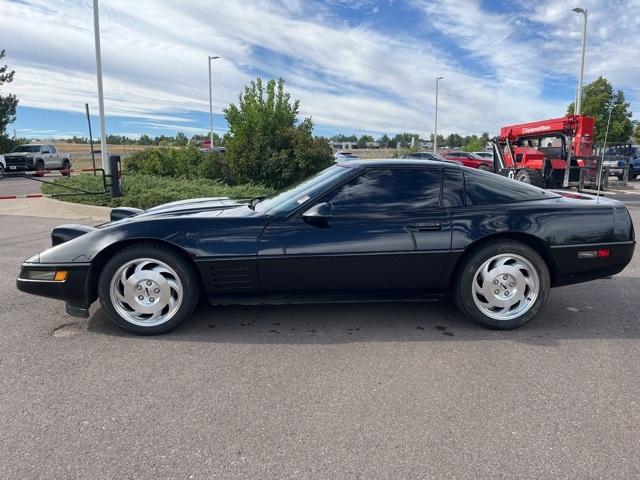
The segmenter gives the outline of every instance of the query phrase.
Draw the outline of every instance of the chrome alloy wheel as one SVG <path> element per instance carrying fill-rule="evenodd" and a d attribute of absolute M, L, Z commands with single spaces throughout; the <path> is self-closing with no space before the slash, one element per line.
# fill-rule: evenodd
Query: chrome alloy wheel
<path fill-rule="evenodd" d="M 174 269 L 162 261 L 150 258 L 141 258 L 127 262 L 118 269 L 112 278 L 110 285 L 110 300 L 117 313 L 126 321 L 138 326 L 151 327 L 165 323 L 175 315 L 183 301 L 183 289 L 181 281 Z"/>
<path fill-rule="evenodd" d="M 475 273 L 472 285 L 472 294 L 475 304 L 483 314 L 496 320 L 508 320 L 519 317 L 528 311 L 534 304 L 539 294 L 540 284 L 538 273 L 530 261 L 520 255 L 512 254 L 499 254 L 485 261 Z"/>

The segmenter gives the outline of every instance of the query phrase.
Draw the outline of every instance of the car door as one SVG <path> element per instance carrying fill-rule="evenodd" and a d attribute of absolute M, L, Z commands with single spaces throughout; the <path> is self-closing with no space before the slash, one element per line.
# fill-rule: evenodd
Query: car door
<path fill-rule="evenodd" d="M 48 145 L 49 151 L 47 166 L 48 169 L 55 169 L 60 167 L 59 159 L 57 153 L 55 146 L 51 145 Z"/>
<path fill-rule="evenodd" d="M 282 218 L 274 218 L 264 230 L 259 246 L 258 265 L 261 288 L 266 292 L 316 290 L 388 290 L 429 289 L 437 285 L 449 255 L 451 240 L 450 220 L 447 211 L 440 206 L 442 168 L 419 167 L 371 168 L 306 205 L 303 210 Z M 311 222 L 302 215 L 321 203 L 331 210 L 331 216 L 324 222 Z"/>
<path fill-rule="evenodd" d="M 40 151 L 39 155 L 41 159 L 42 158 L 44 165 L 44 169 L 48 169 L 50 165 L 50 158 L 49 160 L 50 154 L 49 148 L 47 145 L 43 145 L 40 147 Z"/>

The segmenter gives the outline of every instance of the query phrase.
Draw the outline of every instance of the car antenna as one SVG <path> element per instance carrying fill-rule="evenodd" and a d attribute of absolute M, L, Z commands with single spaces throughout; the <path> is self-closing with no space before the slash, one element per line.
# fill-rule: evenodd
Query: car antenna
<path fill-rule="evenodd" d="M 598 171 L 597 186 L 597 193 L 596 204 L 599 205 L 599 201 L 601 188 L 602 177 L 602 173 L 607 141 L 609 128 L 611 119 L 611 115 L 614 107 L 613 98 L 611 104 L 609 111 L 608 119 L 607 123 L 602 151 L 601 161 L 599 167 Z"/>

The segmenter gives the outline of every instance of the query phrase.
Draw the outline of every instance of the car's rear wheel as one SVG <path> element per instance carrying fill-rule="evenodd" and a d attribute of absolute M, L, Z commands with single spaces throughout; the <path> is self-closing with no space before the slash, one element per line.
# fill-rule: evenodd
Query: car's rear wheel
<path fill-rule="evenodd" d="M 465 262 L 459 270 L 456 280 L 454 299 L 457 306 L 464 314 L 482 326 L 497 329 L 511 329 L 519 327 L 527 323 L 540 312 L 547 300 L 550 286 L 549 270 L 545 262 L 536 251 L 521 243 L 508 240 L 488 244 L 474 252 Z"/>
<path fill-rule="evenodd" d="M 105 266 L 100 276 L 98 287 L 100 301 L 112 321 L 119 326 L 135 334 L 150 335 L 168 332 L 190 317 L 198 301 L 199 286 L 191 265 L 184 259 L 167 248 L 157 245 L 146 244 L 128 247 L 116 254 Z"/>
<path fill-rule="evenodd" d="M 493 170 L 488 166 L 486 165 L 479 165 L 477 168 L 480 170 L 487 171 L 489 172 Z"/>
<path fill-rule="evenodd" d="M 70 176 L 71 174 L 71 164 L 69 160 L 64 160 L 62 164 L 61 170 L 61 174 L 64 176 Z"/>
<path fill-rule="evenodd" d="M 5 169 L 3 164 L 0 164 L 0 179 L 4 178 Z"/>

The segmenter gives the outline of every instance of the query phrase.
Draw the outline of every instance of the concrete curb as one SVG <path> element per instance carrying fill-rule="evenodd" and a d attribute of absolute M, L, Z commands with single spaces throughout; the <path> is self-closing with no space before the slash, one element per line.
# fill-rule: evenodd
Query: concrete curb
<path fill-rule="evenodd" d="M 97 221 L 109 221 L 111 208 L 106 207 L 86 205 L 61 201 L 45 197 L 20 198 L 6 199 L 0 202 L 0 215 L 9 215 L 31 217 L 58 218 L 78 220 L 87 219 Z"/>

